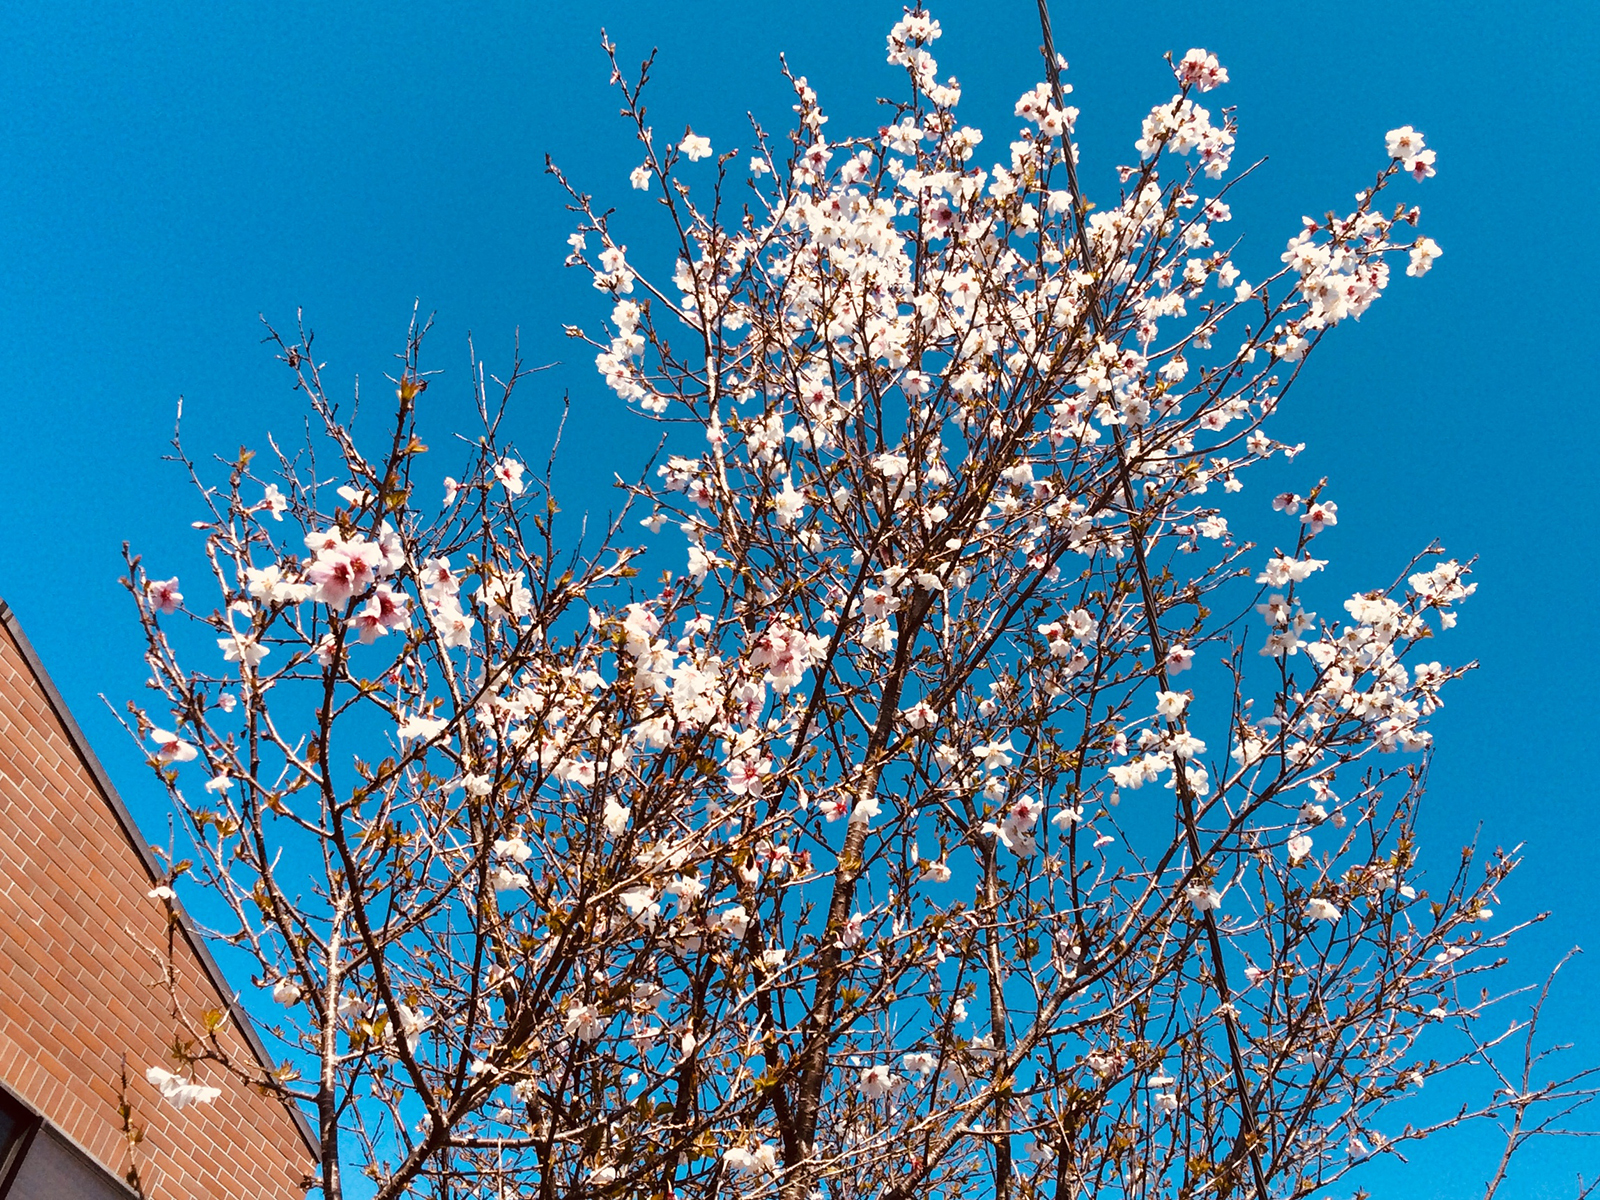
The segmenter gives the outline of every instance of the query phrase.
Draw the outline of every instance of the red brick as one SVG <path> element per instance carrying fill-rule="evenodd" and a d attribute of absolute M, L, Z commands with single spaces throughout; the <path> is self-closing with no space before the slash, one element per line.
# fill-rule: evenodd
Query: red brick
<path fill-rule="evenodd" d="M 0 925 L 0 1083 L 34 1107 L 117 1176 L 128 1166 L 117 1110 L 118 1076 L 126 1054 L 135 1119 L 147 1133 L 139 1152 L 141 1173 L 160 1180 L 160 1194 L 180 1198 L 298 1196 L 297 1182 L 312 1166 L 311 1152 L 286 1108 L 210 1068 L 200 1069 L 201 1078 L 225 1089 L 220 1102 L 175 1112 L 143 1080 L 146 1066 L 169 1066 L 163 1051 L 172 1031 L 165 994 L 151 988 L 166 941 L 163 908 L 145 897 L 152 881 L 141 853 L 125 833 L 84 749 L 76 744 L 47 680 L 37 676 L 6 612 L 0 620 L 0 898 L 12 916 Z M 224 1003 L 222 993 L 184 937 L 176 940 L 179 1001 L 192 1013 Z M 248 1062 L 253 1050 L 230 1024 L 229 1053 Z"/>

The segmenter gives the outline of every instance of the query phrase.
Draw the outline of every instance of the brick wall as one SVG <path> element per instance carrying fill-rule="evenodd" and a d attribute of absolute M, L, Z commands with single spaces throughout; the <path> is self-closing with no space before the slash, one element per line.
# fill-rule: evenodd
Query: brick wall
<path fill-rule="evenodd" d="M 213 1065 L 198 1067 L 198 1080 L 223 1088 L 217 1102 L 174 1111 L 143 1078 L 146 1066 L 174 1067 L 164 1054 L 174 1032 L 157 962 L 149 952 L 165 946 L 165 908 L 146 894 L 152 885 L 150 861 L 109 784 L 11 617 L 0 603 L 0 1083 L 38 1111 L 115 1175 L 122 1176 L 128 1161 L 116 1105 L 121 1056 L 127 1054 L 135 1121 L 146 1129 L 138 1162 L 162 1199 L 301 1196 L 298 1182 L 314 1165 L 303 1133 L 283 1106 L 246 1088 Z M 191 1014 L 226 1003 L 208 955 L 180 936 L 177 957 L 180 996 Z M 230 1024 L 234 1051 L 247 1059 L 264 1053 Z"/>

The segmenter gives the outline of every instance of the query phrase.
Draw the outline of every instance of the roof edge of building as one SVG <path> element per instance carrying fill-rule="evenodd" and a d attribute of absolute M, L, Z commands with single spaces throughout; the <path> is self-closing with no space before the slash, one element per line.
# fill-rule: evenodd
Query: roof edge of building
<path fill-rule="evenodd" d="M 146 868 L 152 884 L 159 883 L 162 873 L 150 846 L 92 748 L 22 628 L 14 611 L 0 596 L 0 620 L 13 638 L 82 763 L 90 774 L 126 838 Z M 177 900 L 172 901 L 182 933 L 212 985 L 263 1068 L 270 1073 L 276 1070 L 275 1060 L 258 1033 L 254 1023 L 231 988 L 205 942 Z M 322 1149 L 306 1114 L 295 1104 L 285 1101 L 284 1106 L 314 1160 L 320 1162 Z"/>

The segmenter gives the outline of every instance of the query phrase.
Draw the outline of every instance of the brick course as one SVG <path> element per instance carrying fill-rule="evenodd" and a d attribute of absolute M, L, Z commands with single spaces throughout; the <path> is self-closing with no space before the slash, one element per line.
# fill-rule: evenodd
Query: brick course
<path fill-rule="evenodd" d="M 129 1162 L 116 1108 L 122 1054 L 127 1056 L 134 1119 L 146 1132 L 137 1154 L 141 1173 L 163 1200 L 300 1196 L 299 1180 L 315 1167 L 306 1134 L 284 1106 L 243 1086 L 211 1064 L 197 1068 L 197 1079 L 223 1089 L 217 1102 L 176 1111 L 143 1079 L 146 1066 L 174 1067 L 164 1052 L 175 1032 L 159 970 L 166 939 L 164 906 L 146 895 L 153 883 L 151 858 L 94 758 L 5 607 L 0 602 L 0 1083 L 45 1117 L 117 1177 Z M 214 963 L 189 935 L 177 938 L 178 993 L 186 1013 L 229 1005 Z M 236 1015 L 226 1031 L 230 1052 L 245 1062 L 265 1054 Z"/>

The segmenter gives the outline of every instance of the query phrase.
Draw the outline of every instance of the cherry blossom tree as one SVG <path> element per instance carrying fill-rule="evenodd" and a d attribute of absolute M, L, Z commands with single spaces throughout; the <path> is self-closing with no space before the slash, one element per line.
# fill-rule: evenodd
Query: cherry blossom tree
<path fill-rule="evenodd" d="M 231 922 L 218 933 L 251 960 L 286 1066 L 268 1077 L 175 1003 L 178 1062 L 149 1065 L 172 1102 L 206 1101 L 206 1080 L 230 1073 L 305 1108 L 321 1137 L 321 1193 L 340 1198 L 352 1163 L 381 1195 L 786 1197 L 1303 1195 L 1478 1112 L 1551 1129 L 1587 1092 L 1527 1077 L 1432 1123 L 1408 1123 L 1401 1101 L 1430 1076 L 1494 1060 L 1529 1032 L 1479 1033 L 1511 925 L 1491 911 L 1515 855 L 1470 853 L 1422 868 L 1416 827 L 1440 691 L 1465 671 L 1435 646 L 1475 587 L 1466 565 L 1431 546 L 1389 580 L 1348 598 L 1318 588 L 1339 507 L 1320 482 L 1272 499 L 1247 488 L 1252 467 L 1297 450 L 1274 439 L 1273 417 L 1322 339 L 1440 257 L 1408 193 L 1435 172 L 1434 153 L 1410 126 L 1391 131 L 1349 213 L 1303 221 L 1266 278 L 1243 279 L 1228 230 L 1235 119 L 1211 97 L 1228 72 L 1204 49 L 1171 60 L 1177 90 L 1145 115 L 1115 194 L 1092 207 L 1080 187 L 1061 60 L 1015 102 L 1019 133 L 994 156 L 957 116 L 960 88 L 934 62 L 939 23 L 918 8 L 889 32 L 888 59 L 905 83 L 877 133 L 836 135 L 807 80 L 794 75 L 795 131 L 736 152 L 650 127 L 642 95 L 652 66 L 613 75 L 643 157 L 630 182 L 660 202 L 655 231 L 628 230 L 555 167 L 576 221 L 569 261 L 604 296 L 605 325 L 570 326 L 621 403 L 662 428 L 663 444 L 601 529 L 560 518 L 553 484 L 502 433 L 523 370 L 472 376 L 480 425 L 443 466 L 418 433 L 431 379 L 415 323 L 385 413 L 348 420 L 306 333 L 272 339 L 314 417 L 306 447 L 238 457 L 215 482 L 183 455 L 207 509 L 197 527 L 215 591 L 128 563 L 157 699 L 130 716 L 196 845 L 157 902 L 200 888 Z M 678 262 L 671 279 L 649 277 L 624 243 L 664 235 Z M 1229 521 L 1278 521 L 1270 549 L 1235 538 Z"/>

